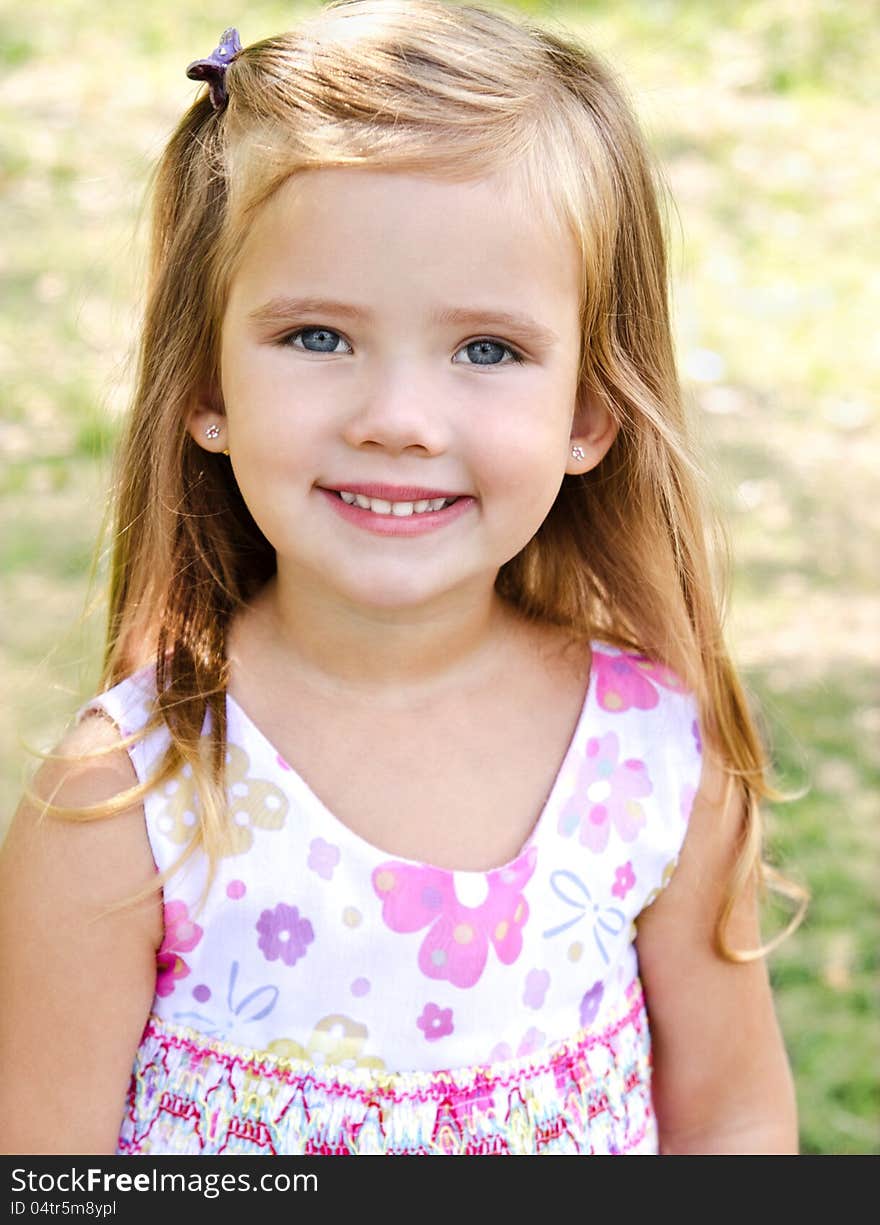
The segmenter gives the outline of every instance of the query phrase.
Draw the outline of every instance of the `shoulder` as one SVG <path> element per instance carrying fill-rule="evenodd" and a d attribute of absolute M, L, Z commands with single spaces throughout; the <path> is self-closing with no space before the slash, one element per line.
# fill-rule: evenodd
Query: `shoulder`
<path fill-rule="evenodd" d="M 147 834 L 142 800 L 137 800 L 113 814 L 92 819 L 67 819 L 44 810 L 45 803 L 64 808 L 92 807 L 111 802 L 140 782 L 130 756 L 121 743 L 121 730 L 107 715 L 97 711 L 84 715 L 67 732 L 36 771 L 13 819 L 0 856 L 0 881 L 18 895 L 33 888 L 44 896 L 44 905 L 58 910 L 60 919 L 66 908 L 96 914 L 144 888 L 153 879 L 156 870 Z M 161 903 L 158 898 L 138 911 L 144 935 L 157 948 L 162 938 Z"/>
<path fill-rule="evenodd" d="M 5 1069 L 0 1088 L 0 1147 L 4 1152 L 113 1153 L 132 1064 L 155 992 L 156 955 L 163 933 L 161 894 L 154 888 L 155 869 L 145 828 L 142 802 L 125 803 L 123 793 L 139 781 L 116 727 L 107 718 L 87 717 L 71 728 L 37 771 L 15 815 L 0 854 L 0 963 L 4 968 L 4 997 L 0 1015 L 0 1063 Z M 119 798 L 119 811 L 93 819 L 64 818 L 47 811 L 46 802 L 66 808 L 100 805 Z M 130 900 L 143 890 L 147 895 L 138 903 Z"/>
<path fill-rule="evenodd" d="M 661 1128 L 662 1151 L 719 1152 L 796 1152 L 796 1115 L 791 1078 L 775 1010 L 765 957 L 736 962 L 723 958 L 715 943 L 716 924 L 748 829 L 749 816 L 744 791 L 713 750 L 707 750 L 679 864 L 666 890 L 638 917 L 636 941 L 639 969 L 650 1016 L 655 1073 L 655 1104 Z M 726 931 L 730 945 L 737 950 L 758 949 L 761 943 L 759 894 L 754 874 L 735 902 Z M 768 1126 L 774 1130 L 769 1143 L 784 1146 L 762 1148 Z"/>
<path fill-rule="evenodd" d="M 701 970 L 720 979 L 729 977 L 730 966 L 717 951 L 713 934 L 746 833 L 748 816 L 744 792 L 713 749 L 705 751 L 699 783 L 694 796 L 680 857 L 669 885 L 637 918 L 637 944 L 640 966 L 645 985 L 656 1004 L 681 992 L 683 982 L 698 982 Z M 752 890 L 741 897 L 730 935 L 736 947 L 755 948 L 761 943 L 755 894 Z"/>

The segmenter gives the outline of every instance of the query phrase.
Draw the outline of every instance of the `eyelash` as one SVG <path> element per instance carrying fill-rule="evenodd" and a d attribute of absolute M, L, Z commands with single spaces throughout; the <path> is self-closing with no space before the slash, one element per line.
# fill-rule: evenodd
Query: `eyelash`
<path fill-rule="evenodd" d="M 485 341 L 498 345 L 510 353 L 512 361 L 499 363 L 495 365 L 524 364 L 527 359 L 509 344 L 489 336 L 476 338 L 460 346 L 458 351 L 471 345 Z M 280 347 L 294 347 L 289 342 L 305 331 L 316 330 L 326 331 L 345 340 L 339 332 L 323 325 L 307 325 L 285 334 L 275 342 Z M 481 363 L 468 363 L 476 367 Z M 307 352 L 315 351 L 301 350 Z"/>

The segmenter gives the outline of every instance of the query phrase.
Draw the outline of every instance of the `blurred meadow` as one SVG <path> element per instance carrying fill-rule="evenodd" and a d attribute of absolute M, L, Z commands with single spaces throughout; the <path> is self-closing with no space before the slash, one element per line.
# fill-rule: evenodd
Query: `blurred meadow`
<path fill-rule="evenodd" d="M 676 201 L 670 216 L 673 295 L 681 369 L 735 557 L 727 636 L 771 748 L 777 787 L 806 794 L 793 803 L 767 806 L 770 858 L 812 891 L 809 918 L 770 958 L 780 1018 L 795 1072 L 805 1153 L 880 1153 L 878 982 L 880 627 L 876 581 L 880 511 L 877 494 L 880 280 L 875 254 L 880 198 L 880 141 L 870 135 L 879 100 L 880 24 L 873 0 L 743 0 L 737 5 L 683 0 L 616 0 L 567 4 L 511 2 L 506 6 L 578 32 L 620 70 Z M 144 253 L 143 192 L 147 175 L 173 125 L 198 88 L 183 75 L 187 62 L 211 51 L 225 25 L 237 24 L 245 44 L 286 28 L 319 5 L 251 0 L 237 11 L 227 0 L 157 0 L 101 6 L 81 0 L 48 0 L 35 20 L 5 0 L 0 5 L 0 271 L 2 275 L 0 455 L 0 679 L 9 698 L 0 709 L 0 834 L 35 763 L 23 745 L 52 748 L 77 706 L 96 690 L 106 606 L 100 595 L 109 541 L 103 540 L 92 604 L 86 609 L 89 571 L 108 495 L 109 459 L 129 393 Z"/>

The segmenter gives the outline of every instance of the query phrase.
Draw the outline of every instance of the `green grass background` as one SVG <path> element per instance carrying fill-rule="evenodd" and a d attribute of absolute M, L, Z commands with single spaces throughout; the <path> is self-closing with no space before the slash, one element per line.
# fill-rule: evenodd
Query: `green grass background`
<path fill-rule="evenodd" d="M 674 305 L 681 368 L 735 550 L 735 583 L 727 625 L 729 642 L 772 748 L 778 786 L 807 791 L 797 803 L 767 807 L 772 858 L 814 894 L 809 919 L 770 959 L 781 1021 L 796 1076 L 804 1153 L 880 1152 L 878 984 L 878 766 L 880 625 L 874 561 L 878 554 L 878 396 L 880 273 L 875 262 L 880 149 L 876 136 L 880 23 L 870 0 L 746 0 L 737 4 L 665 0 L 616 0 L 575 4 L 509 3 L 582 34 L 620 69 L 676 201 L 671 230 Z M 52 0 L 33 14 L 4 1 L 0 6 L 0 272 L 4 291 L 0 335 L 0 575 L 0 675 L 8 698 L 0 707 L 0 831 L 11 816 L 32 763 L 21 742 L 51 748 L 77 704 L 94 693 L 106 606 L 98 599 L 85 613 L 86 577 L 107 495 L 109 456 L 128 397 L 144 255 L 142 200 L 144 178 L 196 86 L 184 77 L 185 64 L 212 49 L 225 25 L 237 23 L 245 44 L 288 27 L 316 4 L 172 0 L 102 6 L 80 0 Z"/>

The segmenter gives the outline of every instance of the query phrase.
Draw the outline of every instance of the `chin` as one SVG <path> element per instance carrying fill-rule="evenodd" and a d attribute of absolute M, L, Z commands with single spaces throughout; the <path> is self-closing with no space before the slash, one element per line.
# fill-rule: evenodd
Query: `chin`
<path fill-rule="evenodd" d="M 381 611 L 389 611 L 415 609 L 445 595 L 443 591 L 415 589 L 411 586 L 402 585 L 387 587 L 377 587 L 366 590 L 351 591 L 349 595 L 352 601 L 361 607 Z"/>
<path fill-rule="evenodd" d="M 377 575 L 372 578 L 364 576 L 363 580 L 345 584 L 343 590 L 348 599 L 359 606 L 380 611 L 388 611 L 412 609 L 444 599 L 455 585 L 451 583 L 418 581 L 417 575 L 410 573 L 381 576 Z"/>

